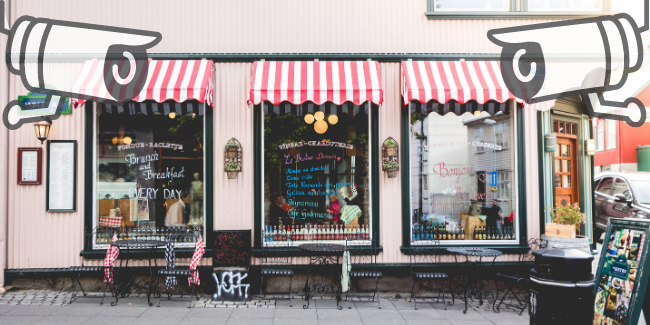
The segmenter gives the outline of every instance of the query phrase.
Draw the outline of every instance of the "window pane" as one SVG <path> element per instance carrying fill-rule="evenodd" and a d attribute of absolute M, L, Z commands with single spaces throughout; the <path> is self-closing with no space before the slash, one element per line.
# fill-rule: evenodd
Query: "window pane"
<path fill-rule="evenodd" d="M 368 105 L 357 106 L 347 103 L 338 106 L 330 104 L 316 105 L 309 103 L 298 105 L 283 103 L 274 106 L 266 103 L 264 109 L 264 241 L 285 241 L 287 236 L 277 235 L 292 232 L 295 244 L 309 240 L 344 240 L 346 234 L 363 234 L 356 238 L 370 239 L 369 132 Z"/>
<path fill-rule="evenodd" d="M 571 176 L 569 175 L 562 175 L 562 187 L 566 188 L 570 188 L 571 186 Z"/>
<path fill-rule="evenodd" d="M 570 145 L 561 145 L 561 156 L 564 157 L 570 157 Z"/>
<path fill-rule="evenodd" d="M 607 120 L 607 126 L 606 149 L 612 149 L 616 148 L 617 136 L 617 125 L 616 120 Z"/>
<path fill-rule="evenodd" d="M 614 186 L 613 194 L 612 195 L 614 196 L 618 194 L 624 195 L 629 201 L 632 197 L 629 187 L 625 181 L 623 179 L 617 178 L 616 182 Z"/>
<path fill-rule="evenodd" d="M 596 143 L 597 141 L 597 150 L 604 150 L 605 146 L 605 137 L 604 133 L 605 123 L 603 119 L 599 119 L 598 121 L 597 132 Z"/>
<path fill-rule="evenodd" d="M 529 11 L 602 11 L 603 9 L 601 0 L 528 0 L 528 7 Z"/>
<path fill-rule="evenodd" d="M 445 236 L 437 239 L 456 241 L 474 239 L 474 230 L 485 232 L 489 239 L 514 239 L 516 232 L 516 219 L 513 214 L 513 222 L 509 218 L 515 207 L 514 151 L 496 145 L 499 139 L 513 138 L 513 114 L 503 112 L 493 116 L 486 114 L 476 116 L 468 112 L 459 116 L 453 113 L 443 115 L 437 114 L 437 108 L 427 115 L 422 115 L 419 111 L 412 113 L 410 120 L 411 193 L 412 239 L 416 241 Z M 429 162 L 425 165 L 415 151 L 424 141 L 419 134 L 426 134 L 427 148 L 423 154 Z M 427 189 L 423 189 L 418 183 L 424 176 L 428 181 Z"/>
<path fill-rule="evenodd" d="M 562 172 L 571 172 L 571 167 L 570 160 L 562 160 Z"/>
<path fill-rule="evenodd" d="M 510 11 L 510 0 L 435 0 L 435 10 L 446 11 L 444 10 L 453 11 Z"/>
<path fill-rule="evenodd" d="M 555 172 L 557 173 L 562 172 L 561 165 L 561 161 L 560 159 L 556 159 L 555 162 Z"/>
<path fill-rule="evenodd" d="M 603 194 L 610 195 L 612 190 L 612 188 L 613 178 L 606 178 L 601 181 L 596 189 L 596 191 Z"/>
<path fill-rule="evenodd" d="M 96 177 L 97 208 L 93 225 L 103 227 L 119 227 L 119 238 L 165 240 L 170 232 L 193 232 L 197 235 L 203 233 L 204 209 L 204 188 L 203 131 L 204 127 L 203 108 L 198 109 L 200 104 L 196 101 L 185 104 L 166 102 L 159 105 L 161 109 L 153 111 L 150 103 L 130 103 L 116 109 L 98 105 L 96 150 L 97 154 Z M 103 239 L 98 238 L 96 244 L 106 244 Z"/>

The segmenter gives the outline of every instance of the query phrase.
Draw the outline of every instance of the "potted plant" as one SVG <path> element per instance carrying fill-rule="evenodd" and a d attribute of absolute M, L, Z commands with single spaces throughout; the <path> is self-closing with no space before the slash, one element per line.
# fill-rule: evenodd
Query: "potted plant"
<path fill-rule="evenodd" d="M 385 144 L 387 154 L 389 157 L 394 156 L 397 154 L 397 145 L 396 141 L 391 138 L 387 140 L 386 140 L 384 144 Z"/>
<path fill-rule="evenodd" d="M 586 218 L 585 214 L 581 212 L 578 203 L 574 203 L 573 205 L 558 206 L 551 209 L 550 214 L 554 223 L 550 223 L 546 225 L 546 234 L 554 237 L 571 238 L 576 238 L 576 232 L 580 230 L 580 225 L 586 223 Z"/>
<path fill-rule="evenodd" d="M 232 160 L 225 164 L 225 169 L 227 173 L 228 177 L 228 179 L 235 179 L 237 176 L 237 174 L 240 170 L 240 165 L 236 161 Z"/>
<path fill-rule="evenodd" d="M 383 163 L 384 170 L 388 172 L 388 176 L 389 178 L 393 178 L 397 177 L 397 175 L 398 163 L 394 161 L 387 161 Z"/>
<path fill-rule="evenodd" d="M 227 158 L 231 159 L 236 157 L 239 146 L 240 146 L 238 142 L 234 140 L 231 140 L 227 142 L 226 147 L 227 154 Z"/>

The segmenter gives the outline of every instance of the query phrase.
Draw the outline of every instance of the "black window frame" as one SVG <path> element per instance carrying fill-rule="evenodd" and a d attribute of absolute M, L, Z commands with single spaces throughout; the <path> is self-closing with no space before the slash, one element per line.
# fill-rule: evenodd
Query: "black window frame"
<path fill-rule="evenodd" d="M 605 15 L 613 15 L 618 13 L 612 11 L 612 2 L 617 0 L 603 0 L 603 11 L 528 11 L 528 0 L 510 0 L 510 11 L 449 11 L 435 10 L 435 0 L 427 0 L 427 10 L 425 14 L 429 20 L 444 19 L 452 19 L 456 20 L 461 19 L 543 19 L 547 20 L 566 19 L 573 19 L 595 17 Z"/>

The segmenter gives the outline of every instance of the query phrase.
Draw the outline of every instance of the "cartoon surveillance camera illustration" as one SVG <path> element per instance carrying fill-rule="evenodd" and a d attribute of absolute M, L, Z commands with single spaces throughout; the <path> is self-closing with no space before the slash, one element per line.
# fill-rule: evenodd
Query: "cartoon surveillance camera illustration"
<path fill-rule="evenodd" d="M 135 98 L 143 88 L 148 72 L 148 57 L 146 51 L 160 42 L 162 38 L 161 33 L 148 31 L 72 22 L 27 16 L 20 16 L 10 29 L 7 23 L 0 27 L 0 33 L 8 35 L 6 50 L 6 65 L 10 72 L 21 77 L 23 85 L 30 91 L 48 96 L 42 106 L 25 108 L 19 100 L 10 101 L 3 111 L 3 122 L 7 128 L 14 130 L 26 123 L 55 120 L 61 115 L 61 97 L 65 97 L 103 102 L 115 105 Z M 56 90 L 46 87 L 45 78 L 45 66 L 49 63 L 60 62 L 64 59 L 77 56 L 97 60 L 97 64 L 103 65 L 103 75 L 90 78 L 102 78 L 104 87 L 97 91 L 75 92 L 73 86 Z M 55 102 L 58 109 L 48 111 L 47 115 L 26 117 L 15 114 L 15 110 L 52 108 Z M 4 9 L 6 4 L 0 0 L 0 16 L 5 19 Z"/>
<path fill-rule="evenodd" d="M 633 126 L 641 126 L 646 120 L 646 111 L 642 102 L 636 98 L 629 98 L 622 102 L 607 100 L 607 91 L 615 90 L 623 87 L 629 74 L 638 70 L 641 66 L 644 48 L 640 34 L 649 29 L 649 21 L 648 0 L 644 0 L 644 25 L 639 27 L 631 16 L 623 13 L 615 15 L 528 25 L 490 30 L 487 34 L 489 40 L 502 48 L 500 59 L 501 74 L 507 87 L 514 95 L 530 104 L 580 95 L 585 102 L 590 116 L 624 121 Z"/>

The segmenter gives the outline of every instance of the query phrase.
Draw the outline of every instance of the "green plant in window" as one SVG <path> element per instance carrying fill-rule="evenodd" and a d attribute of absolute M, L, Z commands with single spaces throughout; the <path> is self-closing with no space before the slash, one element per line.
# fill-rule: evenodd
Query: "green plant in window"
<path fill-rule="evenodd" d="M 273 114 L 264 117 L 265 121 L 264 137 L 265 145 L 264 149 L 270 165 L 273 167 L 278 168 L 282 163 L 284 158 L 280 149 L 279 146 L 285 143 L 300 142 L 304 142 L 306 133 L 311 125 L 306 124 L 303 119 L 292 114 L 283 115 L 281 116 Z"/>
<path fill-rule="evenodd" d="M 225 164 L 225 170 L 228 171 L 239 171 L 240 169 L 240 164 L 233 160 Z"/>
<path fill-rule="evenodd" d="M 384 168 L 387 170 L 393 170 L 398 168 L 398 163 L 394 161 L 387 161 L 383 163 Z"/>
<path fill-rule="evenodd" d="M 203 120 L 202 116 L 197 116 L 193 117 L 188 115 L 189 116 L 181 116 L 176 119 L 177 123 L 176 125 L 169 128 L 169 131 L 174 134 L 191 134 L 195 138 L 197 142 L 202 143 L 203 141 Z"/>

